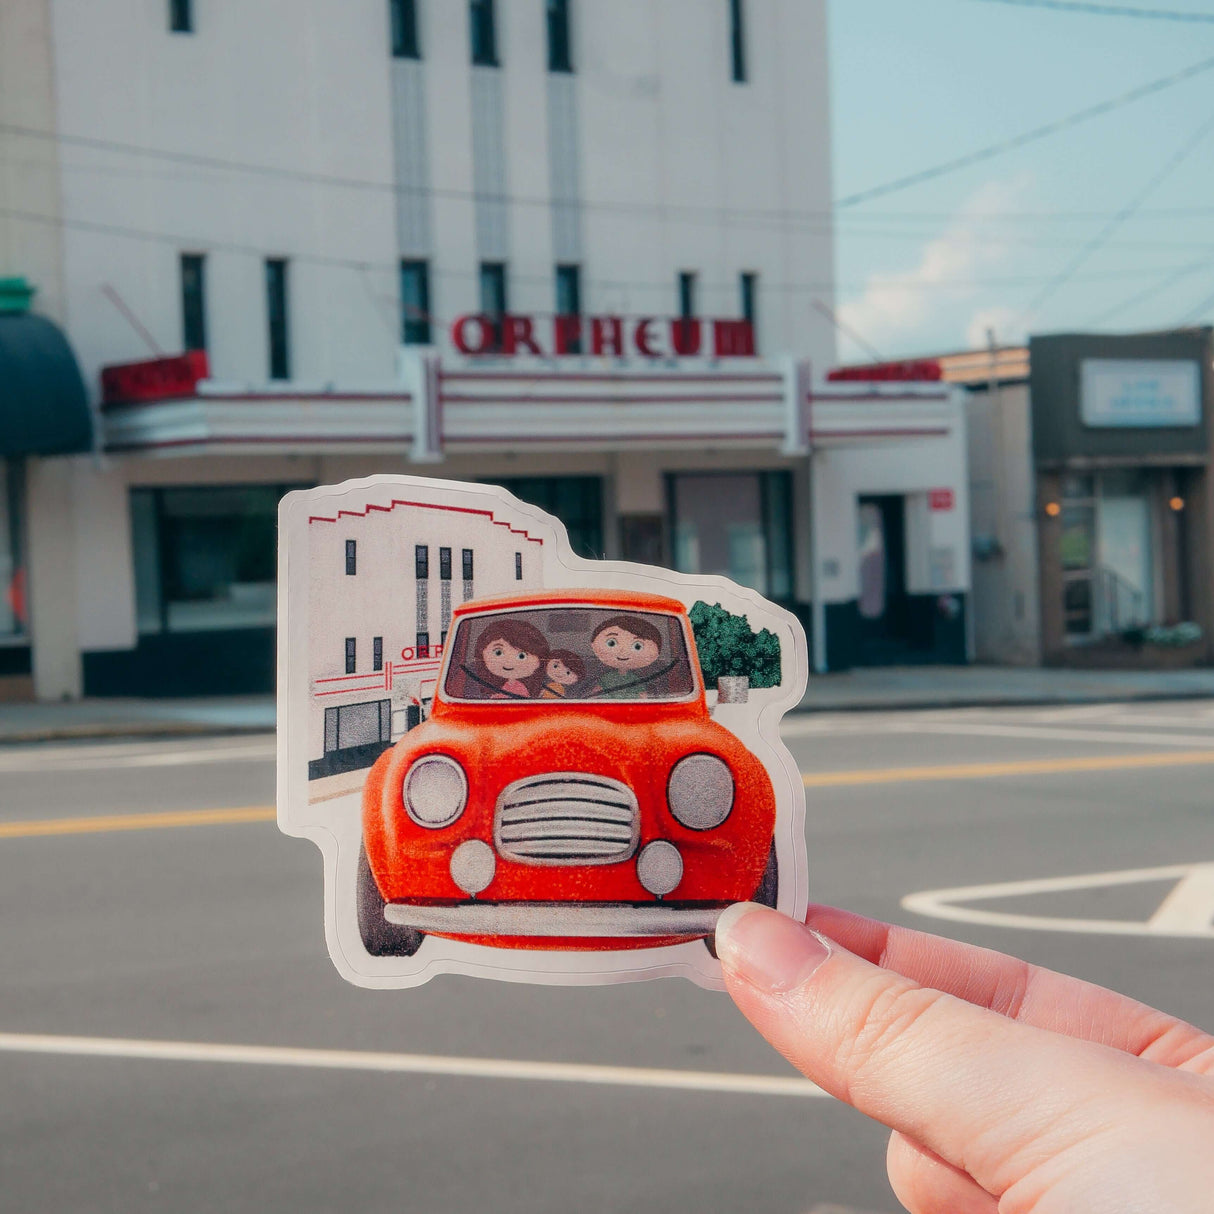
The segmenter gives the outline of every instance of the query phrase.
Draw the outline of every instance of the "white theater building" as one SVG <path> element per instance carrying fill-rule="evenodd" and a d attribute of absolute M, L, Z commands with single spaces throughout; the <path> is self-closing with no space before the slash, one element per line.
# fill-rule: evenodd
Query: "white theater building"
<path fill-rule="evenodd" d="M 54 148 L 55 257 L 25 264 L 8 243 L 3 274 L 24 274 L 76 353 L 94 412 L 95 454 L 9 462 L 14 536 L 6 556 L 28 581 L 29 617 L 0 638 L 0 688 L 48 696 L 265 692 L 274 685 L 274 507 L 285 490 L 396 471 L 495 482 L 562 518 L 576 551 L 729 575 L 795 610 L 806 625 L 818 670 L 861 662 L 966 660 L 970 574 L 963 417 L 952 388 L 938 383 L 828 381 L 836 353 L 825 0 L 314 0 L 304 7 L 279 0 L 8 0 L 33 31 L 21 64 L 47 82 L 45 113 L 0 118 L 53 131 L 53 141 L 5 135 L 2 155 Z M 428 629 L 405 617 L 356 642 L 353 675 L 375 684 L 373 636 L 383 636 L 384 660 L 439 630 L 440 554 L 430 547 Z"/>
<path fill-rule="evenodd" d="M 491 510 L 458 509 L 415 502 L 386 491 L 381 500 L 361 510 L 319 508 L 308 518 L 309 608 L 310 775 L 314 778 L 366 766 L 385 744 L 421 721 L 424 707 L 432 698 L 454 606 L 470 599 L 541 587 L 543 540 Z"/>

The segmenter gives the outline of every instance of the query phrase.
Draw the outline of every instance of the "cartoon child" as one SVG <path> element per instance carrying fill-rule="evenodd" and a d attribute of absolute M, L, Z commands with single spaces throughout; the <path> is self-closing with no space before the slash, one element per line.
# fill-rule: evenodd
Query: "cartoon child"
<path fill-rule="evenodd" d="M 547 683 L 540 694 L 541 698 L 561 698 L 567 696 L 570 688 L 585 678 L 585 665 L 581 658 L 568 650 L 555 650 L 550 653 L 546 666 Z"/>
<path fill-rule="evenodd" d="M 631 698 L 647 696 L 649 680 L 642 672 L 656 662 L 661 652 L 662 641 L 661 634 L 655 625 L 638 616 L 620 615 L 608 619 L 597 628 L 591 642 L 592 651 L 604 668 L 598 677 L 602 695 L 615 698 Z"/>
<path fill-rule="evenodd" d="M 479 646 L 479 656 L 482 667 L 495 680 L 501 680 L 500 689 L 490 697 L 497 699 L 530 697 L 534 694 L 530 680 L 549 657 L 549 646 L 542 632 L 533 625 L 522 620 L 506 618 L 495 622 L 487 629 Z"/>

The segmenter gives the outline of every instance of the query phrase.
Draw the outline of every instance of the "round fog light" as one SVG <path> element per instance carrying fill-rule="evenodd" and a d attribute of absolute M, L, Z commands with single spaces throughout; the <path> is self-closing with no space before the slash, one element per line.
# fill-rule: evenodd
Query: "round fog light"
<path fill-rule="evenodd" d="M 493 879 L 496 867 L 496 858 L 491 846 L 480 840 L 468 840 L 459 845 L 452 854 L 450 865 L 451 876 L 460 889 L 471 895 L 475 895 L 487 888 Z"/>
<path fill-rule="evenodd" d="M 681 881 L 683 873 L 683 863 L 679 852 L 674 845 L 666 841 L 659 840 L 650 843 L 643 848 L 637 860 L 637 872 L 639 881 L 646 890 L 658 897 L 662 897 L 674 890 Z"/>

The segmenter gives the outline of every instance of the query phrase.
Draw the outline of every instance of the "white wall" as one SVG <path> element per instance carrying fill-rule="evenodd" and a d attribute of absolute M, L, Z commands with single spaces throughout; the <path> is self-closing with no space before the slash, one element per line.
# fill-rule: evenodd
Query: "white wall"
<path fill-rule="evenodd" d="M 963 425 L 958 424 L 947 436 L 897 440 L 884 446 L 872 443 L 861 446 L 818 449 L 813 455 L 812 480 L 815 558 L 822 603 L 850 602 L 859 596 L 858 551 L 858 498 L 863 495 L 896 494 L 907 496 L 907 591 L 913 594 L 958 591 L 970 589 L 969 495 L 965 472 L 965 441 Z M 951 549 L 952 579 L 932 578 L 931 549 Z M 945 488 L 953 490 L 954 502 L 952 510 L 929 510 L 928 491 Z"/>
<path fill-rule="evenodd" d="M 177 353 L 182 345 L 178 257 L 181 252 L 206 253 L 209 345 L 215 377 L 264 383 L 268 367 L 263 258 L 290 258 L 291 370 L 296 380 L 345 383 L 392 378 L 396 335 L 396 245 L 386 5 L 368 0 L 248 0 L 239 4 L 197 0 L 194 35 L 168 33 L 165 0 L 53 0 L 59 130 L 74 141 L 60 145 L 69 332 L 91 389 L 102 364 L 150 356 L 151 351 L 102 291 L 107 285 L 116 290 L 163 350 Z M 226 169 L 122 151 L 115 144 L 232 164 Z M 308 176 L 337 176 L 379 185 L 364 189 L 307 180 Z M 107 146 L 78 146 L 77 139 L 103 141 Z M 365 271 L 333 262 L 366 262 Z"/>
<path fill-rule="evenodd" d="M 971 485 L 971 527 L 976 550 L 973 593 L 976 656 L 979 661 L 1036 665 L 1041 659 L 1039 569 L 1028 383 L 1001 385 L 994 394 L 984 390 L 966 393 L 969 470 Z"/>

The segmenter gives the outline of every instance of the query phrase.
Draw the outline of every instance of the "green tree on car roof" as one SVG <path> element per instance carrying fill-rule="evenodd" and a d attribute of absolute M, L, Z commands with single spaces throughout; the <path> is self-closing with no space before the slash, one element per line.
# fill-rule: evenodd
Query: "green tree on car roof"
<path fill-rule="evenodd" d="M 755 634 L 745 615 L 735 615 L 716 603 L 711 605 L 698 600 L 689 613 L 702 672 L 706 686 L 713 687 L 720 676 L 747 676 L 753 688 L 767 688 L 779 685 L 781 674 L 781 651 L 779 638 L 767 628 Z"/>

